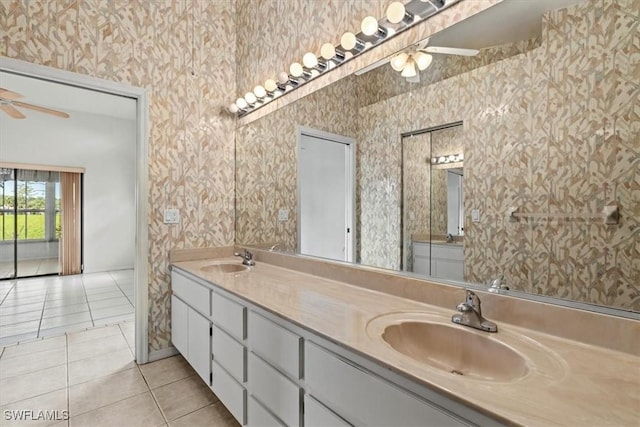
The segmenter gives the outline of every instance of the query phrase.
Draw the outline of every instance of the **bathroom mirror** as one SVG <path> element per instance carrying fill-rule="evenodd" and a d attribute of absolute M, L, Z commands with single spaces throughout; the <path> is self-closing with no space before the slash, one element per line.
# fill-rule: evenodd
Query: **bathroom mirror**
<path fill-rule="evenodd" d="M 297 140 L 300 126 L 347 137 L 356 140 L 355 195 L 356 199 L 355 258 L 357 263 L 401 271 L 407 269 L 412 234 L 422 234 L 407 229 L 406 218 L 424 215 L 444 217 L 444 205 L 431 200 L 429 211 L 409 209 L 403 195 L 404 139 L 413 132 L 458 122 L 463 158 L 461 172 L 462 210 L 458 235 L 430 220 L 429 238 L 449 234 L 462 242 L 463 274 L 455 282 L 487 285 L 490 279 L 501 276 L 512 291 L 640 313 L 640 207 L 637 196 L 640 191 L 640 98 L 637 37 L 638 17 L 628 2 L 586 0 L 538 15 L 538 27 L 532 34 L 492 39 L 491 19 L 481 17 L 524 2 L 505 1 L 430 38 L 433 45 L 480 49 L 475 57 L 433 55 L 433 63 L 419 74 L 419 82 L 410 82 L 387 64 L 364 73 L 353 74 L 236 130 L 236 243 L 268 248 L 278 243 L 278 250 L 297 251 L 297 193 L 296 172 Z M 458 168 L 428 169 L 431 181 Z M 447 151 L 442 155 L 458 154 L 457 149 Z M 618 218 L 603 211 L 620 213 Z M 426 163 L 426 152 L 418 161 Z"/>

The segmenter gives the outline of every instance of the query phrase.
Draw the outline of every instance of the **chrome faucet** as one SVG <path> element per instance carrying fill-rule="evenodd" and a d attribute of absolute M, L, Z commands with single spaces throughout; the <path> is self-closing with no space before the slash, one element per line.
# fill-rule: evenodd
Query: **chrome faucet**
<path fill-rule="evenodd" d="M 446 242 L 448 243 L 452 243 L 454 240 L 454 238 L 452 234 L 450 233 L 449 232 L 446 236 Z"/>
<path fill-rule="evenodd" d="M 458 303 L 457 310 L 461 313 L 452 315 L 452 322 L 455 323 L 488 332 L 497 332 L 497 325 L 493 322 L 487 320 L 482 317 L 481 306 L 480 300 L 476 294 L 470 290 L 466 290 L 466 301 L 459 304 Z"/>
<path fill-rule="evenodd" d="M 247 250 L 245 249 L 244 248 L 244 253 L 240 253 L 238 252 L 234 253 L 234 256 L 238 256 L 242 258 L 243 259 L 242 264 L 248 266 L 253 266 L 255 265 L 255 261 L 253 258 L 253 254 Z"/>
<path fill-rule="evenodd" d="M 504 283 L 504 275 L 500 275 L 499 277 L 492 279 L 489 283 L 489 287 L 488 291 L 490 292 L 497 293 L 502 293 L 502 291 L 509 290 L 509 286 Z"/>

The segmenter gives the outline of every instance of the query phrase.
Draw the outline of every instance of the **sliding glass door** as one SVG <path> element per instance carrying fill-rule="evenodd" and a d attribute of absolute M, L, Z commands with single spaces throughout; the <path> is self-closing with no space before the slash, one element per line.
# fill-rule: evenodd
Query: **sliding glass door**
<path fill-rule="evenodd" d="M 55 274 L 60 272 L 59 252 L 61 229 L 61 217 L 60 213 L 61 203 L 60 173 L 51 171 L 12 169 L 0 169 L 0 182 L 2 186 L 2 217 L 0 223 L 2 238 L 0 245 L 0 278 L 16 278 Z"/>

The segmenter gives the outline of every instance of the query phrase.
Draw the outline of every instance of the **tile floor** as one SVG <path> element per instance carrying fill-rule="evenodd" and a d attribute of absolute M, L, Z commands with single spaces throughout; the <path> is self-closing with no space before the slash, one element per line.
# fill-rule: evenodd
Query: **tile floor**
<path fill-rule="evenodd" d="M 59 262 L 58 258 L 53 258 L 50 259 L 22 260 L 18 262 L 18 272 L 19 276 L 30 276 L 51 274 L 55 274 L 59 272 Z M 13 262 L 0 262 L 0 279 L 11 278 L 14 274 L 14 269 L 15 267 Z"/>
<path fill-rule="evenodd" d="M 134 298 L 133 269 L 100 273 L 65 276 L 52 276 L 4 281 L 0 281 L 0 345 L 6 345 L 22 341 L 63 334 L 68 332 L 134 320 Z"/>
<path fill-rule="evenodd" d="M 136 365 L 133 358 L 134 334 L 134 322 L 125 322 L 115 325 L 97 328 L 0 348 L 0 424 L 4 426 L 51 425 L 59 427 L 89 426 L 94 427 L 119 426 L 136 427 L 168 426 L 177 427 L 218 426 L 239 426 L 232 416 L 180 355 L 143 365 Z M 15 414 L 21 411 L 47 411 L 60 421 L 41 421 L 19 422 L 6 419 L 8 414 Z"/>

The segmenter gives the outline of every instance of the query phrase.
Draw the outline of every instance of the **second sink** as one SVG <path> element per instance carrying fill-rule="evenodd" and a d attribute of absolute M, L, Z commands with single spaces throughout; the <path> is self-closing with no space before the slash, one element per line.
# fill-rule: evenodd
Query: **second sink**
<path fill-rule="evenodd" d="M 520 354 L 503 344 L 482 333 L 440 323 L 419 321 L 407 321 L 402 323 L 394 324 L 387 326 L 382 334 L 382 339 L 397 351 L 421 363 L 427 364 L 455 375 L 490 381 L 511 381 L 525 376 L 528 372 L 526 361 Z"/>

